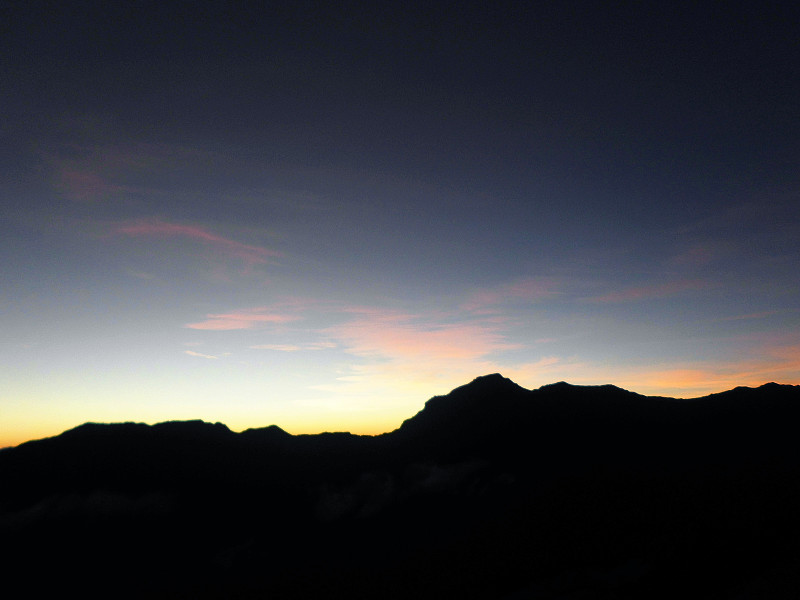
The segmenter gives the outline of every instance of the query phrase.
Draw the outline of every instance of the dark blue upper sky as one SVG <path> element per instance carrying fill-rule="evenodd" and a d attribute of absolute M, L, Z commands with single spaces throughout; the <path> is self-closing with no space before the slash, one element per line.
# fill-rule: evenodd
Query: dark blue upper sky
<path fill-rule="evenodd" d="M 686 396 L 738 384 L 800 378 L 799 261 L 800 11 L 794 3 L 418 3 L 288 3 L 267 8 L 233 8 L 223 3 L 132 2 L 124 3 L 5 4 L 0 15 L 0 165 L 3 361 L 1 409 L 19 439 L 81 420 L 150 420 L 196 416 L 236 424 L 275 422 L 295 428 L 386 429 L 412 413 L 424 398 L 489 370 L 499 370 L 530 386 L 558 380 L 617 383 L 639 391 Z"/>

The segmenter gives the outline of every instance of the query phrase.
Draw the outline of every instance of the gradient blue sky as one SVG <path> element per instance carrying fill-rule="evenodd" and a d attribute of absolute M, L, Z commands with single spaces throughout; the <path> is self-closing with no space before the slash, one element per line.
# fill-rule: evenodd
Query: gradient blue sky
<path fill-rule="evenodd" d="M 421 408 L 425 400 L 488 372 L 500 372 L 529 388 L 561 380 L 579 384 L 612 383 L 640 393 L 688 397 L 770 381 L 800 384 L 800 59 L 797 3 L 558 3 L 534 9 L 527 3 L 330 3 L 294 2 L 272 9 L 232 9 L 221 3 L 132 2 L 124 4 L 70 2 L 58 8 L 5 4 L 0 17 L 0 203 L 0 353 L 0 446 L 57 433 L 86 421 L 145 421 L 198 418 L 226 423 L 235 430 L 275 423 L 293 433 L 335 430 L 376 433 L 393 429 Z"/>

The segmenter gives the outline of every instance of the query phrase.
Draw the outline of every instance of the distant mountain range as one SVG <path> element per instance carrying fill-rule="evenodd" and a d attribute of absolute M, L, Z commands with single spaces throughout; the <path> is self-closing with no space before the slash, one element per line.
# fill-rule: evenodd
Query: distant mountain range
<path fill-rule="evenodd" d="M 688 595 L 708 598 L 797 597 L 800 583 L 800 386 L 769 384 L 687 400 L 643 396 L 612 386 L 547 385 L 531 392 L 494 373 L 427 401 L 423 409 L 392 432 L 375 437 L 336 433 L 292 436 L 275 425 L 234 434 L 224 424 L 198 421 L 145 424 L 86 424 L 56 436 L 0 451 L 0 562 L 4 583 L 24 586 L 26 598 L 73 591 L 84 597 L 213 598 L 671 598 Z"/>

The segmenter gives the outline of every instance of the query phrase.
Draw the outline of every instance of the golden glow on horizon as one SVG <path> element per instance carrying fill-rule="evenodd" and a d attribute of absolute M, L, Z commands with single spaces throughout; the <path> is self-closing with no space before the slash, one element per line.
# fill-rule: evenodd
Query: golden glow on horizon
<path fill-rule="evenodd" d="M 14 412 L 6 411 L 0 436 L 0 448 L 18 445 L 27 441 L 56 436 L 85 422 L 115 423 L 122 422 L 138 422 L 150 424 L 167 421 L 200 420 L 223 423 L 235 432 L 275 425 L 293 435 L 340 431 L 363 435 L 376 435 L 394 430 L 405 420 L 414 416 L 431 397 L 444 394 L 478 376 L 491 372 L 487 371 L 474 376 L 449 382 L 430 381 L 391 388 L 384 382 L 374 387 L 356 377 L 332 386 L 320 386 L 323 391 L 336 391 L 336 396 L 296 402 L 293 408 L 282 406 L 270 411 L 262 407 L 258 411 L 251 406 L 242 406 L 227 412 L 219 408 L 219 404 L 200 406 L 160 405 L 159 411 L 114 404 L 111 410 L 90 410 L 85 407 L 71 412 L 50 410 L 44 402 L 42 412 L 18 409 Z M 502 374 L 528 390 L 563 380 L 576 385 L 600 385 L 609 383 L 643 395 L 682 398 L 694 398 L 728 390 L 738 386 L 757 387 L 774 380 L 781 384 L 800 385 L 800 378 L 782 378 L 746 377 L 741 373 L 713 380 L 708 378 L 709 372 L 701 369 L 668 369 L 661 371 L 649 371 L 621 377 L 617 381 L 590 377 L 588 373 L 580 377 L 556 379 L 534 384 L 526 383 L 525 373 L 511 370 Z M 385 403 L 376 407 L 375 399 L 382 399 Z"/>

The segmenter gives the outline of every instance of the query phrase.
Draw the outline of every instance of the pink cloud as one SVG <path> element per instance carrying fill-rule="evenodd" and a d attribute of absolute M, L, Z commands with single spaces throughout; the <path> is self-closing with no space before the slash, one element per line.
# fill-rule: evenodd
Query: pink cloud
<path fill-rule="evenodd" d="M 416 314 L 372 308 L 356 308 L 342 311 L 353 315 L 353 319 L 320 332 L 335 341 L 340 349 L 353 357 L 349 364 L 342 362 L 334 382 L 314 387 L 344 400 L 342 404 L 350 409 L 354 406 L 371 414 L 386 413 L 396 420 L 395 428 L 419 399 L 429 397 L 434 390 L 448 390 L 481 374 L 508 370 L 493 359 L 493 353 L 520 347 L 507 341 L 501 325 L 487 320 L 442 321 L 439 314 Z"/>
<path fill-rule="evenodd" d="M 200 330 L 226 330 L 249 329 L 254 328 L 260 325 L 272 323 L 285 323 L 297 320 L 301 317 L 292 315 L 282 314 L 271 312 L 269 308 L 258 308 L 249 310 L 220 314 L 210 314 L 206 315 L 206 320 L 185 325 L 188 328 Z"/>
<path fill-rule="evenodd" d="M 75 200 L 87 202 L 100 200 L 117 193 L 127 191 L 124 186 L 112 184 L 94 170 L 68 165 L 64 165 L 58 172 L 59 185 L 69 197 Z"/>
<path fill-rule="evenodd" d="M 144 220 L 118 225 L 114 228 L 114 233 L 135 237 L 149 236 L 184 237 L 199 241 L 210 245 L 229 255 L 240 259 L 249 265 L 269 263 L 269 257 L 278 257 L 283 255 L 279 252 L 259 246 L 244 244 L 212 233 L 201 227 L 166 222 L 157 220 Z"/>
<path fill-rule="evenodd" d="M 709 287 L 709 283 L 699 280 L 684 280 L 680 281 L 675 281 L 662 284 L 630 287 L 617 292 L 612 292 L 599 296 L 589 298 L 589 301 L 600 303 L 613 303 L 664 298 L 678 294 L 682 292 L 705 289 Z"/>
<path fill-rule="evenodd" d="M 482 313 L 492 313 L 497 311 L 497 305 L 515 301 L 531 302 L 554 295 L 558 284 L 555 280 L 548 278 L 526 278 L 496 288 L 480 290 L 472 294 L 461 306 L 464 311 Z"/>
<path fill-rule="evenodd" d="M 711 246 L 710 244 L 695 244 L 684 251 L 668 260 L 667 264 L 675 266 L 697 267 L 707 265 L 718 258 L 720 254 L 720 248 Z"/>
<path fill-rule="evenodd" d="M 44 152 L 43 159 L 50 164 L 57 185 L 70 198 L 81 201 L 98 201 L 118 193 L 141 189 L 135 181 L 142 172 L 173 172 L 190 166 L 194 168 L 219 163 L 219 157 L 213 153 L 183 146 L 163 144 L 134 143 L 121 145 L 71 145 L 53 152 Z"/>
<path fill-rule="evenodd" d="M 611 383 L 638 393 L 688 398 L 724 391 L 741 385 L 755 387 L 771 381 L 788 384 L 800 384 L 800 346 L 797 331 L 782 333 L 772 332 L 742 335 L 727 341 L 735 346 L 735 356 L 691 362 L 662 363 L 632 367 L 605 363 L 589 362 L 563 378 L 573 383 Z"/>
<path fill-rule="evenodd" d="M 330 328 L 325 333 L 340 341 L 347 352 L 360 356 L 395 360 L 430 361 L 474 360 L 495 351 L 518 347 L 505 342 L 505 338 L 493 327 L 482 324 L 469 323 L 435 324 L 404 313 L 371 309 L 367 311 L 359 311 L 360 317 L 341 325 Z"/>
<path fill-rule="evenodd" d="M 692 365 L 645 369 L 625 373 L 614 378 L 617 384 L 637 392 L 680 397 L 695 397 L 726 390 L 742 385 L 755 387 L 771 381 L 792 384 L 800 384 L 800 346 L 772 350 L 766 359 L 752 359 L 735 361 L 709 361 Z M 606 378 L 615 376 L 607 373 Z"/>
<path fill-rule="evenodd" d="M 782 314 L 789 312 L 795 312 L 797 311 L 779 310 L 772 310 L 768 311 L 723 317 L 715 320 L 720 321 L 752 320 L 761 319 Z"/>

